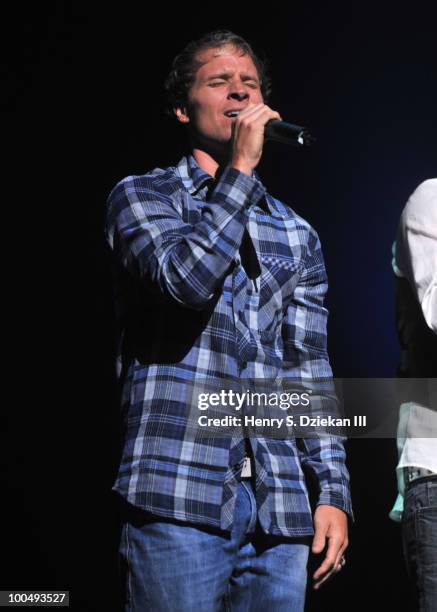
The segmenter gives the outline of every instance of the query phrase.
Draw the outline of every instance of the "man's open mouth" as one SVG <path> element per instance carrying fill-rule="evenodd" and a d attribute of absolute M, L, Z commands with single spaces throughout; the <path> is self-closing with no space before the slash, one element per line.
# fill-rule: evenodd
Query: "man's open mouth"
<path fill-rule="evenodd" d="M 241 111 L 242 110 L 229 110 L 231 111 L 227 111 L 223 114 L 228 117 L 237 117 Z"/>

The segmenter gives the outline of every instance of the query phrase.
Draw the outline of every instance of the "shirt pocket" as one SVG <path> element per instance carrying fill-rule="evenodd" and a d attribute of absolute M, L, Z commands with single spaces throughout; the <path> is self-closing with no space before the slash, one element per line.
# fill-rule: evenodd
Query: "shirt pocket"
<path fill-rule="evenodd" d="M 262 340 L 269 341 L 274 340 L 280 333 L 283 318 L 287 308 L 293 296 L 294 291 L 299 280 L 301 271 L 301 260 L 279 256 L 262 255 L 260 259 L 261 261 L 261 271 L 259 305 L 259 325 L 258 327 Z"/>

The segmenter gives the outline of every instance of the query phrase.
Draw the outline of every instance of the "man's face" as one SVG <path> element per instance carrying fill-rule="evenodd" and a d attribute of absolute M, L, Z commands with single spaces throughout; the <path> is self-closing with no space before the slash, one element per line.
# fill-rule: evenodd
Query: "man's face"
<path fill-rule="evenodd" d="M 232 135 L 232 123 L 236 120 L 232 115 L 232 111 L 239 111 L 251 104 L 258 104 L 263 102 L 257 70 L 250 56 L 230 44 L 223 47 L 208 49 L 199 53 L 196 59 L 200 60 L 202 64 L 198 70 L 188 96 L 189 104 L 187 109 L 178 108 L 175 113 L 181 122 L 191 124 L 192 135 L 197 142 L 214 147 L 228 146 Z"/>

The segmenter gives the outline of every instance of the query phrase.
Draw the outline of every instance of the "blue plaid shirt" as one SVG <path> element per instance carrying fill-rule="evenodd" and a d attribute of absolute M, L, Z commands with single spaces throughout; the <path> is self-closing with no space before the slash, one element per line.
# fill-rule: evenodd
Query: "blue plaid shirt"
<path fill-rule="evenodd" d="M 196 439 L 187 435 L 186 407 L 190 385 L 196 380 L 294 379 L 303 381 L 333 377 L 326 352 L 326 310 L 322 304 L 328 284 L 318 236 L 311 226 L 285 205 L 267 193 L 256 172 L 251 177 L 228 166 L 216 180 L 202 170 L 192 155 L 183 157 L 176 167 L 155 170 L 140 176 L 130 176 L 118 183 L 109 196 L 106 223 L 106 236 L 114 255 L 116 278 L 116 302 L 120 333 L 118 368 L 121 384 L 124 447 L 118 476 L 113 488 L 133 505 L 158 516 L 218 527 L 224 530 L 231 530 L 238 482 L 245 453 L 245 440 L 242 434 Z M 259 521 L 266 533 L 295 537 L 313 534 L 312 516 L 304 475 L 306 469 L 313 471 L 319 486 L 318 503 L 336 506 L 351 515 L 348 475 L 342 438 L 333 435 L 299 439 L 250 438 L 256 480 L 256 495 Z"/>

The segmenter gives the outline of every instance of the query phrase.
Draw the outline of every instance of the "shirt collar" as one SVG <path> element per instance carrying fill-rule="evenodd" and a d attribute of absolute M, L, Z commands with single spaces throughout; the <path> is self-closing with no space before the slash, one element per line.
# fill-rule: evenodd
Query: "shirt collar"
<path fill-rule="evenodd" d="M 203 187 L 209 182 L 213 182 L 214 178 L 202 169 L 197 163 L 193 155 L 190 154 L 182 157 L 177 166 L 177 170 L 183 182 L 184 186 L 189 192 L 191 195 L 195 195 Z"/>
<path fill-rule="evenodd" d="M 189 154 L 181 158 L 176 168 L 183 182 L 184 186 L 192 196 L 196 195 L 204 187 L 209 183 L 212 184 L 215 179 L 200 167 L 192 154 Z M 273 207 L 269 200 L 269 198 L 265 197 L 269 211 L 273 214 L 277 212 Z M 262 181 L 254 169 L 252 177 L 262 183 Z"/>

